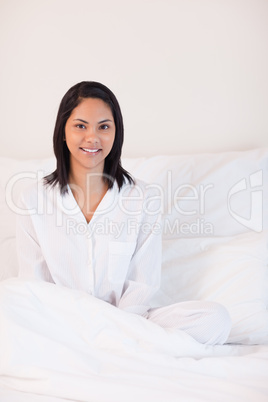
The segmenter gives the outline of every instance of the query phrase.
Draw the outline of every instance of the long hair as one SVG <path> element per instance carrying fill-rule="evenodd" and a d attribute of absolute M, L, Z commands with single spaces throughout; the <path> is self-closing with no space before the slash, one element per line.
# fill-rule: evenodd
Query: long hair
<path fill-rule="evenodd" d="M 59 183 L 60 189 L 62 194 L 66 192 L 67 188 L 70 165 L 70 153 L 65 140 L 65 125 L 73 110 L 80 104 L 83 99 L 90 98 L 97 98 L 102 100 L 110 107 L 114 120 L 116 129 L 114 142 L 111 150 L 105 159 L 104 166 L 103 177 L 104 181 L 108 183 L 108 188 L 112 188 L 115 180 L 120 190 L 126 179 L 130 184 L 135 182 L 130 174 L 121 166 L 121 156 L 124 134 L 123 118 L 119 104 L 113 92 L 107 87 L 100 83 L 92 81 L 82 81 L 69 89 L 62 99 L 59 108 L 56 120 L 53 138 L 53 147 L 55 156 L 57 161 L 56 170 L 52 173 L 44 178 L 45 183 L 53 186 Z"/>

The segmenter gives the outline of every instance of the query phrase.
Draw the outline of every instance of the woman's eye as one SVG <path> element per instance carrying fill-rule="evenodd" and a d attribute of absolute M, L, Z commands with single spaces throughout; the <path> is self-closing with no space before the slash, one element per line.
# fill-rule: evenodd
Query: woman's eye
<path fill-rule="evenodd" d="M 85 125 L 81 124 L 77 124 L 76 127 L 77 128 L 81 129 L 85 129 Z"/>
<path fill-rule="evenodd" d="M 100 129 L 102 130 L 106 130 L 110 127 L 108 125 L 104 124 L 100 126 Z"/>

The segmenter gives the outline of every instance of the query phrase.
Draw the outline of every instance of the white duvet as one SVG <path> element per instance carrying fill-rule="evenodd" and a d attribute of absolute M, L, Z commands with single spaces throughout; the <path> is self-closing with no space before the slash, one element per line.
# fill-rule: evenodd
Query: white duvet
<path fill-rule="evenodd" d="M 0 283 L 0 402 L 48 402 L 59 401 L 112 402 L 136 402 L 219 401 L 268 402 L 268 346 L 246 346 L 240 345 L 206 346 L 200 344 L 183 332 L 171 333 L 139 316 L 130 314 L 116 308 L 85 293 L 43 282 L 27 282 L 17 279 L 10 279 Z"/>

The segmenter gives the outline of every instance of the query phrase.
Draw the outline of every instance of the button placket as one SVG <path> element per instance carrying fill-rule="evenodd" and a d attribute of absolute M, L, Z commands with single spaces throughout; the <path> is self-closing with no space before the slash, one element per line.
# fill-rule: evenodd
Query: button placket
<path fill-rule="evenodd" d="M 92 259 L 93 261 L 93 245 L 91 236 L 87 236 L 87 248 L 88 254 L 87 267 L 89 274 L 89 287 L 92 295 L 93 293 L 94 295 L 94 273 Z"/>

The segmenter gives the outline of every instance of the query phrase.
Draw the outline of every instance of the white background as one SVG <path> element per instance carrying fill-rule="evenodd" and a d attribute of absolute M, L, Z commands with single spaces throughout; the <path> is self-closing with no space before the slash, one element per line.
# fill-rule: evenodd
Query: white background
<path fill-rule="evenodd" d="M 160 154 L 167 154 L 238 150 L 268 146 L 268 0 L 55 0 L 0 0 L 0 55 L 1 59 L 0 106 L 1 120 L 0 156 L 27 158 L 52 156 L 52 138 L 55 119 L 60 100 L 69 87 L 82 80 L 100 81 L 112 89 L 120 102 L 125 122 L 125 142 L 123 156 L 146 156 Z"/>

